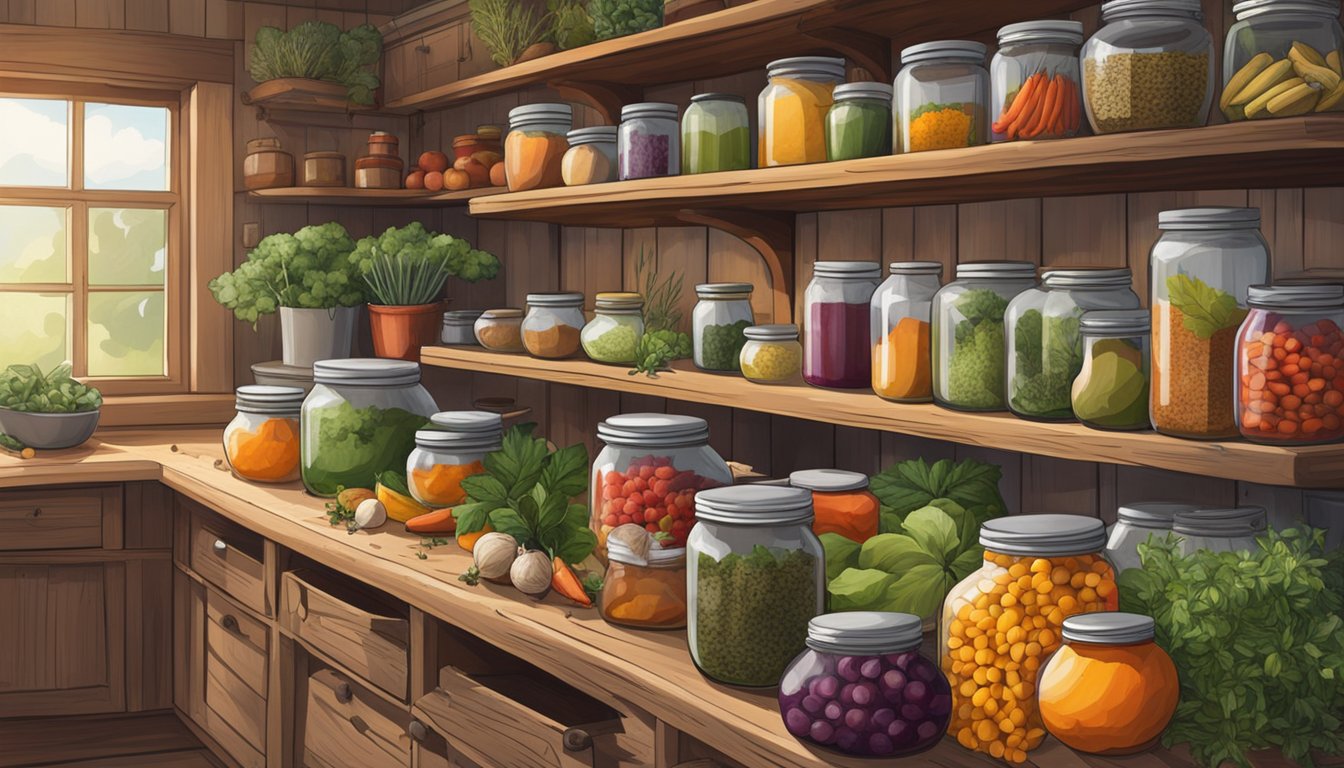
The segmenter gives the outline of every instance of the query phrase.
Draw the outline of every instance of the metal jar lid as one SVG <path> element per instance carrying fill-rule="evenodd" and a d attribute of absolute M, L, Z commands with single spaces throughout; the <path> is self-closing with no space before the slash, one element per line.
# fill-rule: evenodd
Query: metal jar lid
<path fill-rule="evenodd" d="M 1189 512 L 1179 512 L 1174 516 L 1172 528 L 1173 532 L 1185 536 L 1204 536 L 1215 537 L 1248 536 L 1265 531 L 1267 527 L 1267 514 L 1265 508 L 1257 506 L 1231 508 L 1202 508 Z"/>
<path fill-rule="evenodd" d="M 922 43 L 904 48 L 900 53 L 901 65 L 907 65 L 933 59 L 948 59 L 972 63 L 983 64 L 988 47 L 980 42 L 961 40 L 942 40 Z"/>
<path fill-rule="evenodd" d="M 1079 321 L 1079 331 L 1084 335 L 1094 337 L 1119 338 L 1147 335 L 1151 330 L 1151 318 L 1148 310 L 1137 309 L 1133 310 L 1096 310 L 1084 312 Z"/>
<path fill-rule="evenodd" d="M 607 540 L 607 557 L 611 561 L 640 566 L 647 566 L 654 565 L 661 566 L 674 565 L 678 559 L 684 561 L 686 554 L 686 547 L 676 547 L 664 548 L 655 543 L 649 548 L 647 558 L 640 558 L 625 542 L 610 536 Z"/>
<path fill-rule="evenodd" d="M 462 410 L 460 411 L 444 411 L 433 414 L 430 418 L 431 423 L 440 430 L 450 433 L 466 435 L 479 435 L 497 433 L 503 433 L 503 418 L 501 414 L 482 410 Z"/>
<path fill-rule="evenodd" d="M 596 126 L 571 130 L 566 134 L 567 142 L 572 146 L 595 143 L 613 143 L 617 141 L 619 129 L 615 126 Z"/>
<path fill-rule="evenodd" d="M 823 614 L 809 620 L 807 643 L 808 648 L 821 652 L 850 655 L 879 655 L 904 652 L 916 649 L 922 641 L 922 619 L 907 613 L 867 611 L 853 611 Z"/>
<path fill-rule="evenodd" d="M 869 478 L 861 473 L 835 469 L 811 469 L 795 471 L 789 475 L 790 486 L 826 493 L 841 492 L 867 489 L 869 485 Z"/>
<path fill-rule="evenodd" d="M 1288 311 L 1301 310 L 1326 310 L 1344 307 L 1344 285 L 1323 283 L 1316 284 L 1272 285 L 1250 286 L 1248 292 L 1248 304 L 1253 307 Z"/>
<path fill-rule="evenodd" d="M 694 286 L 697 297 L 706 299 L 723 298 L 733 296 L 743 296 L 752 294 L 754 287 L 751 283 L 705 283 Z"/>
<path fill-rule="evenodd" d="M 419 383 L 421 375 L 420 366 L 417 362 L 376 358 L 352 358 L 344 359 L 321 360 L 314 363 L 313 371 L 315 383 L 352 386 L 405 386 Z"/>
<path fill-rule="evenodd" d="M 595 295 L 595 307 L 599 310 L 638 310 L 644 306 L 644 299 L 640 294 L 631 292 L 600 292 Z"/>
<path fill-rule="evenodd" d="M 644 118 L 660 118 L 673 120 L 677 119 L 679 112 L 677 105 L 669 103 L 655 102 L 642 102 L 623 106 L 621 110 L 621 121 Z"/>
<path fill-rule="evenodd" d="M 955 273 L 956 279 L 971 278 L 1035 279 L 1036 273 L 1036 266 L 1033 262 L 1019 261 L 989 261 L 987 262 L 970 262 L 957 264 Z"/>
<path fill-rule="evenodd" d="M 1051 269 L 1042 274 L 1042 282 L 1046 288 L 1084 288 L 1122 286 L 1131 286 L 1133 276 L 1129 268 L 1118 268 L 1114 269 Z"/>
<path fill-rule="evenodd" d="M 1103 552 L 1107 541 L 1106 527 L 1100 519 L 1067 514 L 1038 514 L 1010 516 L 992 519 L 982 524 L 979 537 L 980 544 L 993 553 L 1022 556 L 1069 556 Z"/>
<path fill-rule="evenodd" d="M 828 76 L 841 81 L 845 79 L 845 59 L 834 57 L 812 56 L 783 58 L 770 62 L 767 66 L 767 78 L 786 77 L 793 75 L 813 75 Z"/>
<path fill-rule="evenodd" d="M 744 337 L 749 340 L 764 341 L 784 341 L 797 340 L 799 336 L 798 326 L 791 324 L 765 324 L 763 325 L 751 326 L 744 329 Z"/>
<path fill-rule="evenodd" d="M 576 292 L 555 292 L 553 293 L 534 293 L 526 295 L 526 304 L 530 307 L 573 308 L 583 306 L 584 295 Z"/>
<path fill-rule="evenodd" d="M 862 261 L 827 260 L 813 263 L 813 271 L 815 276 L 835 279 L 876 280 L 881 277 L 881 266 L 878 262 Z"/>
<path fill-rule="evenodd" d="M 803 488 L 750 484 L 709 489 L 698 492 L 694 498 L 697 521 L 744 525 L 767 525 L 810 524 L 814 518 L 811 492 Z"/>
<path fill-rule="evenodd" d="M 1084 39 L 1083 26 L 1081 22 L 1066 20 L 1038 20 L 1011 24 L 1001 27 L 997 33 L 997 40 L 1000 47 L 1011 44 L 1030 43 L 1081 45 Z"/>
<path fill-rule="evenodd" d="M 1064 619 L 1062 627 L 1063 640 L 1106 645 L 1128 645 L 1153 641 L 1155 632 L 1155 622 L 1151 617 L 1138 614 L 1119 612 L 1104 611 L 1075 615 Z"/>
<path fill-rule="evenodd" d="M 498 308 L 484 311 L 478 316 L 478 321 L 496 321 L 518 319 L 523 317 L 523 310 L 516 308 Z"/>
<path fill-rule="evenodd" d="M 597 429 L 598 438 L 611 445 L 638 447 L 681 447 L 703 444 L 708 441 L 710 432 L 707 421 L 698 417 L 670 414 L 648 413 L 635 413 L 613 416 L 600 423 Z"/>
<path fill-rule="evenodd" d="M 1257 229 L 1260 224 L 1261 216 L 1259 208 L 1235 207 L 1209 207 L 1205 208 L 1175 209 L 1160 212 L 1158 218 L 1158 227 L 1162 230 L 1211 230 L 1234 229 Z"/>
<path fill-rule="evenodd" d="M 745 105 L 746 99 L 740 95 L 723 93 L 716 93 L 712 92 L 693 95 L 690 99 L 691 104 L 698 104 L 712 102 L 734 102 Z"/>
<path fill-rule="evenodd" d="M 1233 4 L 1233 11 L 1238 21 L 1264 14 L 1275 13 L 1291 14 L 1296 13 L 1337 17 L 1340 13 L 1340 6 L 1337 0 L 1241 0 Z"/>
<path fill-rule="evenodd" d="M 1200 0 L 1106 0 L 1102 5 L 1102 21 L 1107 22 L 1123 17 L 1152 15 L 1161 16 L 1183 16 L 1203 19 Z"/>
<path fill-rule="evenodd" d="M 508 116 L 510 128 L 520 128 L 524 126 L 551 123 L 572 123 L 573 115 L 572 107 L 566 103 L 537 103 L 517 107 L 510 110 Z"/>
<path fill-rule="evenodd" d="M 298 413 L 301 409 L 306 393 L 303 388 L 297 387 L 262 385 L 246 385 L 236 388 L 236 410 L 242 413 L 273 414 Z"/>
<path fill-rule="evenodd" d="M 873 82 L 856 82 L 837 85 L 832 93 L 834 102 L 862 99 L 877 100 L 890 103 L 893 97 L 893 87 L 887 83 Z"/>
<path fill-rule="evenodd" d="M 492 452 L 502 449 L 502 432 L 467 435 L 432 428 L 415 431 L 415 442 L 418 447 L 430 450 Z"/>
<path fill-rule="evenodd" d="M 443 326 L 471 326 L 483 314 L 483 310 L 452 310 L 444 313 L 443 318 Z"/>
<path fill-rule="evenodd" d="M 910 261 L 908 262 L 893 262 L 889 264 L 888 271 L 891 275 L 914 276 L 936 275 L 941 277 L 943 270 L 942 262 L 924 261 Z"/>
<path fill-rule="evenodd" d="M 1193 505 L 1171 502 L 1141 502 L 1119 506 L 1117 513 L 1118 521 L 1135 527 L 1154 530 L 1171 530 L 1175 514 L 1192 512 L 1197 508 Z"/>

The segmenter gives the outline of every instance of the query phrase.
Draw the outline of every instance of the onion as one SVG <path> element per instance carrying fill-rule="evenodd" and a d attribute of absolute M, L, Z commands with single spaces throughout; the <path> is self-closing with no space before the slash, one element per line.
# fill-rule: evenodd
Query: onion
<path fill-rule="evenodd" d="M 491 532 L 482 536 L 476 543 L 473 549 L 473 561 L 481 578 L 496 581 L 507 580 L 512 565 L 517 555 L 517 543 L 511 535 L 500 532 Z"/>
<path fill-rule="evenodd" d="M 539 599 L 549 591 L 553 575 L 553 566 L 547 555 L 540 551 L 533 550 L 529 551 L 519 548 L 509 571 L 510 578 L 514 586 L 528 596 Z"/>

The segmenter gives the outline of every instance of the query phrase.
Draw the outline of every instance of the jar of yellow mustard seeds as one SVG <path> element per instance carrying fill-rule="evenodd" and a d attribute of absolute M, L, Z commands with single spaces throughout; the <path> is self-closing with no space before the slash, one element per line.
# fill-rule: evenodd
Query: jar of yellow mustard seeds
<path fill-rule="evenodd" d="M 908 47 L 901 51 L 902 68 L 895 79 L 894 102 L 897 153 L 956 148 L 983 145 L 988 141 L 987 110 L 989 99 L 989 76 L 985 66 L 986 46 L 980 42 L 951 40 L 930 42 Z"/>
<path fill-rule="evenodd" d="M 827 161 L 826 136 L 826 119 L 833 102 L 834 87 L 845 80 L 845 61 L 840 58 L 808 56 L 782 59 L 770 63 L 767 70 L 768 84 L 758 97 L 759 167 L 763 167 L 821 162 Z"/>

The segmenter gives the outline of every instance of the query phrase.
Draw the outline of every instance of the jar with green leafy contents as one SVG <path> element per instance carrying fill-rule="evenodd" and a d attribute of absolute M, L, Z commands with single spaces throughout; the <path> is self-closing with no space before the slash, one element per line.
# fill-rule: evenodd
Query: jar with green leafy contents
<path fill-rule="evenodd" d="M 821 543 L 812 530 L 812 493 L 806 489 L 763 485 L 746 485 L 700 491 L 695 497 L 696 523 L 687 542 L 688 642 L 693 661 L 702 673 L 717 681 L 736 686 L 767 687 L 776 685 L 790 662 L 806 645 L 809 621 L 825 610 L 825 577 L 824 554 Z"/>
<path fill-rule="evenodd" d="M 1093 428 L 1109 430 L 1141 430 L 1150 428 L 1148 408 L 1150 360 L 1149 344 L 1150 322 L 1147 309 L 1089 311 L 1083 314 L 1079 322 L 1082 344 L 1082 366 L 1071 387 L 1071 402 L 1074 413 L 1083 424 Z"/>
<path fill-rule="evenodd" d="M 643 311 L 643 297 L 636 293 L 620 292 L 602 292 L 595 296 L 595 316 L 583 328 L 580 335 L 581 343 L 586 354 L 594 361 L 615 364 L 631 364 L 635 361 L 637 345 L 644 332 Z"/>
<path fill-rule="evenodd" d="M 827 116 L 826 130 L 827 160 L 832 161 L 891 155 L 892 151 L 892 120 L 891 107 L 893 87 L 884 83 L 861 82 L 837 85 L 833 94 L 834 102 Z"/>
<path fill-rule="evenodd" d="M 932 313 L 932 380 L 934 401 L 941 406 L 962 410 L 984 411 L 1003 410 L 1006 406 L 1006 348 L 1004 315 L 1010 301 L 1020 293 L 1035 286 L 1035 265 L 1028 261 L 966 262 L 957 266 L 955 280 L 941 288 L 934 297 Z"/>
<path fill-rule="evenodd" d="M 707 283 L 696 285 L 696 293 L 699 300 L 693 311 L 693 359 L 696 366 L 704 370 L 734 372 L 739 371 L 739 356 L 745 341 L 744 330 L 754 324 L 750 298 L 753 287 L 750 283 Z"/>
<path fill-rule="evenodd" d="M 681 119 L 681 171 L 683 175 L 747 169 L 751 167 L 751 141 L 748 112 L 745 99 L 737 95 L 718 93 L 707 93 L 691 96 L 691 102 Z"/>
<path fill-rule="evenodd" d="M 432 397 L 420 383 L 419 363 L 395 360 L 358 358 L 316 361 L 313 368 L 315 385 L 303 403 L 300 421 L 301 445 L 301 474 L 304 485 L 314 496 L 333 497 L 343 488 L 373 488 L 378 474 L 390 470 L 404 472 L 409 454 L 416 448 L 415 432 L 428 424 L 431 416 L 438 410 Z"/>
<path fill-rule="evenodd" d="M 972 41 L 946 40 L 919 44 L 902 49 L 900 56 L 902 67 L 894 82 L 894 106 L 897 153 L 903 153 L 974 146 L 988 143 L 989 76 L 985 66 L 986 45 Z"/>

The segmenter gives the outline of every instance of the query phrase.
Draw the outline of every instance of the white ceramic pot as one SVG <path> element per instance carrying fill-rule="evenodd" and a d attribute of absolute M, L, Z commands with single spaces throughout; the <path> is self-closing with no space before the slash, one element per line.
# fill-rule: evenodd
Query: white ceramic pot
<path fill-rule="evenodd" d="M 279 311 L 281 324 L 282 348 L 282 361 L 287 366 L 310 367 L 318 360 L 349 358 L 358 312 L 358 307 L 345 307 L 330 309 L 308 309 L 281 307 Z"/>

